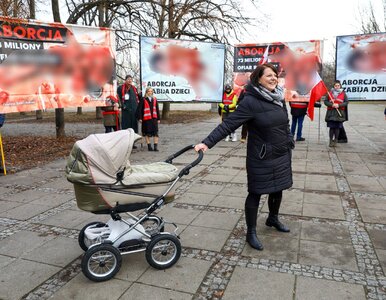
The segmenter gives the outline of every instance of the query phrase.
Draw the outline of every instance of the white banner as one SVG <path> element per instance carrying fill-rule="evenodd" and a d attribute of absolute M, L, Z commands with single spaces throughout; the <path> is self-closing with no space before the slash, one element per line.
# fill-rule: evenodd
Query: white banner
<path fill-rule="evenodd" d="M 336 62 L 336 78 L 341 81 L 343 87 L 347 94 L 349 100 L 386 100 L 386 33 L 380 33 L 378 34 L 355 35 L 345 36 L 338 36 L 336 45 L 337 49 Z"/>
<path fill-rule="evenodd" d="M 141 77 L 142 89 L 142 94 L 149 87 L 153 88 L 155 95 L 159 101 L 183 102 L 190 101 L 215 102 L 222 102 L 224 80 L 225 44 L 181 40 L 167 39 L 152 37 L 141 37 L 140 42 Z"/>

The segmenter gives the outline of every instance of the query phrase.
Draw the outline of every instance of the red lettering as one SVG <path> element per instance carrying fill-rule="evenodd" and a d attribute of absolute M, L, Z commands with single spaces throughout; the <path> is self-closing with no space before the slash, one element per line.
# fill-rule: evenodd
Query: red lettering
<path fill-rule="evenodd" d="M 41 40 L 45 40 L 44 31 L 45 30 L 41 28 L 36 31 L 37 38 Z"/>
<path fill-rule="evenodd" d="M 3 25 L 3 36 L 6 37 L 11 37 L 12 35 L 12 31 L 11 26 L 7 25 Z"/>
<path fill-rule="evenodd" d="M 36 39 L 36 35 L 35 37 L 36 32 L 34 28 L 27 28 L 27 38 L 30 39 Z"/>
<path fill-rule="evenodd" d="M 24 28 L 20 26 L 16 26 L 13 30 L 15 36 L 16 36 L 20 38 L 25 38 L 26 36 L 26 32 L 25 28 Z"/>
<path fill-rule="evenodd" d="M 240 56 L 244 56 L 245 55 L 243 50 L 244 49 L 240 48 L 238 54 Z"/>
<path fill-rule="evenodd" d="M 59 30 L 58 29 L 55 33 L 54 38 L 54 40 L 63 40 L 63 38 Z"/>

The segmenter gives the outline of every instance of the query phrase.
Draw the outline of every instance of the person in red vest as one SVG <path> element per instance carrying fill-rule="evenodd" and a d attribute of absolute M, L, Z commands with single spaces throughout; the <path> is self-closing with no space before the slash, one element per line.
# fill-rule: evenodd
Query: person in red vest
<path fill-rule="evenodd" d="M 219 104 L 219 108 L 221 111 L 222 120 L 226 119 L 229 115 L 235 111 L 237 105 L 238 99 L 237 95 L 233 90 L 230 84 L 226 84 L 224 89 L 223 100 L 222 98 L 222 103 Z M 233 142 L 237 141 L 237 137 L 235 131 L 230 134 L 231 135 L 226 137 L 225 141 L 229 141 L 230 137 Z"/>
<path fill-rule="evenodd" d="M 159 106 L 156 97 L 154 97 L 152 88 L 148 87 L 145 92 L 145 95 L 139 105 L 138 110 L 139 115 L 139 119 L 142 124 L 142 135 L 145 136 L 146 142 L 148 147 L 148 151 L 158 151 L 158 143 L 159 139 L 158 132 L 158 124 L 160 123 L 160 119 Z M 154 145 L 154 149 L 151 145 L 150 137 L 153 137 Z"/>
<path fill-rule="evenodd" d="M 295 136 L 296 126 L 297 128 L 296 137 L 296 141 L 305 141 L 305 139 L 302 135 L 302 131 L 304 119 L 307 112 L 307 108 L 308 104 L 307 102 L 295 101 L 291 101 L 289 102 L 291 109 L 292 120 L 291 129 L 291 133 L 294 138 Z"/>
<path fill-rule="evenodd" d="M 325 120 L 327 123 L 327 127 L 330 128 L 329 132 L 329 136 L 330 140 L 329 145 L 331 147 L 335 147 L 338 139 L 340 130 L 343 126 L 343 122 L 346 121 L 346 108 L 348 104 L 348 99 L 346 94 L 343 90 L 340 81 L 336 80 L 333 87 L 330 92 L 330 96 L 334 99 L 328 99 L 324 100 L 324 104 L 327 106 L 327 110 Z"/>
<path fill-rule="evenodd" d="M 105 128 L 105 133 L 108 133 L 114 131 L 118 131 L 120 126 L 119 125 L 119 117 L 118 100 L 117 98 L 113 96 L 109 96 L 107 100 L 106 101 L 106 106 L 101 108 L 102 110 L 103 119 L 103 123 Z"/>

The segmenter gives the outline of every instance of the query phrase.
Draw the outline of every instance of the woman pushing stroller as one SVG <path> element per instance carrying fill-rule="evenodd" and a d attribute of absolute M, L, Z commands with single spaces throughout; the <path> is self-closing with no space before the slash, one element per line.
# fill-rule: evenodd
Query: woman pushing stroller
<path fill-rule="evenodd" d="M 278 72 L 272 64 L 267 63 L 258 66 L 250 76 L 250 82 L 247 86 L 244 99 L 233 113 L 219 125 L 199 144 L 194 147 L 196 151 L 203 150 L 204 152 L 213 146 L 246 122 L 248 126 L 247 161 L 248 195 L 245 202 L 245 213 L 247 229 L 246 240 L 250 246 L 258 250 L 263 250 L 263 246 L 256 235 L 256 224 L 259 202 L 262 194 L 269 194 L 268 200 L 269 214 L 265 224 L 282 232 L 291 231 L 279 221 L 278 215 L 282 197 L 282 191 L 292 186 L 291 151 L 294 147 L 294 141 L 289 129 L 289 123 L 283 90 L 278 84 Z"/>

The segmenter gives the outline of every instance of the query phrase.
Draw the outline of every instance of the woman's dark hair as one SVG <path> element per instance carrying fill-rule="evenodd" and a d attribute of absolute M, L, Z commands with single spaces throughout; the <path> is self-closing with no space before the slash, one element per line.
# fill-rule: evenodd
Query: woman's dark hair
<path fill-rule="evenodd" d="M 255 85 L 258 85 L 259 80 L 263 75 L 265 69 L 268 68 L 270 68 L 278 77 L 278 72 L 274 65 L 270 63 L 264 63 L 266 64 L 258 65 L 256 68 L 252 73 L 250 76 L 250 82 Z"/>
<path fill-rule="evenodd" d="M 336 84 L 342 85 L 340 80 L 335 80 L 334 82 L 334 86 Z"/>

